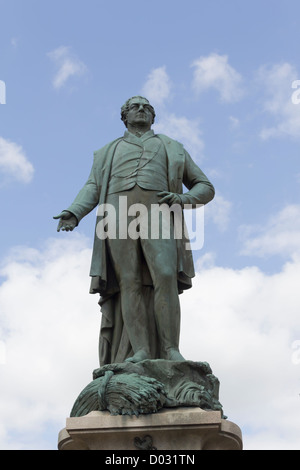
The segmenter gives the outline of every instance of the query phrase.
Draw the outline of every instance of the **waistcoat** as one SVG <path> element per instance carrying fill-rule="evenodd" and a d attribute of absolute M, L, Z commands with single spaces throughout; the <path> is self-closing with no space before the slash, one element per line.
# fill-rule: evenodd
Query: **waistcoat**
<path fill-rule="evenodd" d="M 137 184 L 143 189 L 162 191 L 168 191 L 167 160 L 166 152 L 163 144 L 159 138 L 151 130 L 139 137 L 135 136 L 127 131 L 116 147 L 113 158 L 109 184 L 108 187 L 108 194 L 129 190 Z"/>

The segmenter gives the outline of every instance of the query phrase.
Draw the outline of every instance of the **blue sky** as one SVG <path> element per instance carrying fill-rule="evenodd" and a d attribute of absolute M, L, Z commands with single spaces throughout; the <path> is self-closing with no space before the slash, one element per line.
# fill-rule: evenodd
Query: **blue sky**
<path fill-rule="evenodd" d="M 181 141 L 216 187 L 216 198 L 205 209 L 205 241 L 203 249 L 193 253 L 197 272 L 194 289 L 182 297 L 182 350 L 191 360 L 207 360 L 221 381 L 221 400 L 228 416 L 243 429 L 245 448 L 299 448 L 300 372 L 297 350 L 300 337 L 298 281 L 300 272 L 300 180 L 299 157 L 300 109 L 295 81 L 300 79 L 299 48 L 299 2 L 291 0 L 227 1 L 110 1 L 95 0 L 73 1 L 10 0 L 0 2 L 0 79 L 6 86 L 5 103 L 0 93 L 0 201 L 2 221 L 0 253 L 0 341 L 7 354 L 0 365 L 1 401 L 0 448 L 56 448 L 57 431 L 62 427 L 73 400 L 90 379 L 92 370 L 96 367 L 99 318 L 96 297 L 88 295 L 88 273 L 95 218 L 91 213 L 72 234 L 58 233 L 52 217 L 69 205 L 88 177 L 94 151 L 124 133 L 124 126 L 120 119 L 120 107 L 131 95 L 144 94 L 154 104 L 157 116 L 154 129 Z M 19 372 L 26 385 L 21 392 L 12 371 L 25 361 Z M 78 371 L 72 371 L 74 357 L 78 359 Z M 86 331 L 86 341 L 80 336 Z"/>

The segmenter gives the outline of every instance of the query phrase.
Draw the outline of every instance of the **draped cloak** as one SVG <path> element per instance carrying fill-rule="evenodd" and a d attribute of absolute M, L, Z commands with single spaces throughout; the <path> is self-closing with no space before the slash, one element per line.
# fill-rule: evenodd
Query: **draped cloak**
<path fill-rule="evenodd" d="M 101 322 L 99 346 L 99 359 L 101 365 L 116 362 L 122 362 L 133 353 L 122 317 L 120 302 L 119 288 L 109 256 L 105 240 L 98 238 L 96 228 L 95 232 L 90 272 L 91 280 L 90 293 L 99 293 L 102 316 Z M 182 204 L 190 204 L 194 207 L 199 204 L 206 204 L 214 198 L 214 187 L 199 167 L 194 162 L 182 144 L 162 134 L 157 134 L 164 145 L 167 157 L 167 167 L 169 191 L 181 195 Z M 76 197 L 74 201 L 66 210 L 74 214 L 78 222 L 98 205 L 102 205 L 106 202 L 106 198 L 112 163 L 115 150 L 122 137 L 120 137 L 95 152 L 93 164 L 88 180 Z M 192 279 L 195 275 L 191 249 L 186 249 L 186 243 L 190 242 L 185 236 L 187 231 L 183 230 L 183 237 L 177 240 L 177 264 L 178 294 L 192 286 Z M 144 260 L 142 267 L 143 289 L 152 331 L 149 332 L 151 352 L 153 358 L 159 357 L 159 340 L 157 336 L 153 310 L 153 288 L 150 273 Z M 96 227 L 103 215 L 96 214 Z M 183 194 L 183 185 L 189 190 Z"/>

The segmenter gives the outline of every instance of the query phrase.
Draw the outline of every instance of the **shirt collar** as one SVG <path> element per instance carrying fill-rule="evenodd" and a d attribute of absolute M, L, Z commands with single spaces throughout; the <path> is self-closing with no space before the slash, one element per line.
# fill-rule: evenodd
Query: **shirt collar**
<path fill-rule="evenodd" d="M 138 137 L 134 134 L 126 130 L 124 134 L 124 138 L 126 141 L 133 142 L 143 142 L 149 138 L 155 135 L 153 130 L 151 128 L 150 130 L 143 134 L 142 135 L 141 137 Z"/>

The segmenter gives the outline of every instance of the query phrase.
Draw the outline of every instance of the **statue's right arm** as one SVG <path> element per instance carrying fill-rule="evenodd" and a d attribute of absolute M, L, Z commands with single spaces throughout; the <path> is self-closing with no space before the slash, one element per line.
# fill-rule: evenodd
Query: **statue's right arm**
<path fill-rule="evenodd" d="M 95 208 L 99 202 L 100 193 L 100 189 L 101 189 L 97 183 L 96 174 L 96 169 L 95 160 L 88 179 L 84 186 L 79 192 L 71 205 L 60 214 L 54 218 L 60 218 L 59 224 L 57 230 L 61 229 L 64 230 L 64 226 L 70 227 L 65 230 L 72 230 L 79 224 L 80 220 Z"/>

